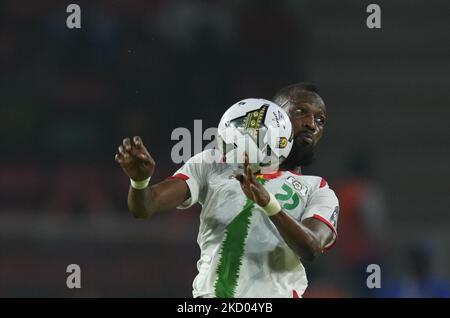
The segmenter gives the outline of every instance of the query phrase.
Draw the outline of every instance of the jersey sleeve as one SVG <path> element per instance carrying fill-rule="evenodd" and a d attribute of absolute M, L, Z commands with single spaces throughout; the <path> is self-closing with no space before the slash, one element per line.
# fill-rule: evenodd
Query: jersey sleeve
<path fill-rule="evenodd" d="M 207 175 L 211 167 L 212 163 L 204 152 L 203 152 L 196 155 L 191 158 L 179 169 L 169 178 L 177 178 L 185 181 L 189 189 L 190 193 L 190 197 L 180 205 L 176 209 L 186 209 L 190 207 L 199 201 L 200 194 L 202 190 L 206 187 L 207 183 Z"/>
<path fill-rule="evenodd" d="M 304 214 L 302 216 L 301 221 L 308 218 L 314 218 L 319 220 L 326 224 L 334 233 L 333 239 L 325 247 L 326 250 L 331 247 L 336 242 L 337 236 L 337 225 L 339 210 L 339 204 L 338 199 L 333 190 L 329 188 L 328 184 L 322 179 L 321 184 L 310 196 L 308 200 Z"/>

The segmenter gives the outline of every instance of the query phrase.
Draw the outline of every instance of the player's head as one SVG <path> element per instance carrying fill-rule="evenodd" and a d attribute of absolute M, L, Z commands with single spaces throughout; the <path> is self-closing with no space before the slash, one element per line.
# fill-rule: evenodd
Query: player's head
<path fill-rule="evenodd" d="M 287 164 L 295 166 L 305 166 L 310 164 L 313 160 L 314 154 L 314 150 L 321 138 L 323 134 L 326 117 L 326 110 L 324 102 L 320 96 L 317 88 L 313 84 L 307 83 L 296 83 L 283 88 L 275 94 L 273 101 L 284 109 L 287 113 L 292 123 L 294 135 L 294 143 L 290 154 L 286 161 Z"/>

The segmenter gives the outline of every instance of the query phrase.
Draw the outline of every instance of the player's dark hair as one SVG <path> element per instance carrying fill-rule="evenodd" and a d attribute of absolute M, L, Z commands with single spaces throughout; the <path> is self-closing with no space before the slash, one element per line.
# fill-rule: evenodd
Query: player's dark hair
<path fill-rule="evenodd" d="M 281 104 L 286 100 L 294 99 L 298 96 L 306 92 L 315 94 L 320 97 L 318 87 L 312 83 L 306 82 L 299 82 L 301 83 L 297 83 L 289 85 L 281 89 L 274 95 L 273 100 L 276 103 L 280 105 Z"/>

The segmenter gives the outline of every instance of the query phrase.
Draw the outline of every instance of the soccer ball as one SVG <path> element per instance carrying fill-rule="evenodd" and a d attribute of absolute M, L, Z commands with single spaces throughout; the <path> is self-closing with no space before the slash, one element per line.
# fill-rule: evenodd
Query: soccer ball
<path fill-rule="evenodd" d="M 218 127 L 217 144 L 218 148 L 222 155 L 224 161 L 231 164 L 237 164 L 241 168 L 244 161 L 244 153 L 247 152 L 252 170 L 253 172 L 269 173 L 278 170 L 278 166 L 286 159 L 291 150 L 293 142 L 293 136 L 292 125 L 287 114 L 281 107 L 270 101 L 263 99 L 250 98 L 238 102 L 231 106 L 224 114 L 221 119 Z"/>

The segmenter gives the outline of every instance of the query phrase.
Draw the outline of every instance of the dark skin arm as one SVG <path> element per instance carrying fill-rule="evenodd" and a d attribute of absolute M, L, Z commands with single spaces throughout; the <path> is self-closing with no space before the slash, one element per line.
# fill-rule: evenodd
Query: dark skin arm
<path fill-rule="evenodd" d="M 141 190 L 134 189 L 130 185 L 128 195 L 128 207 L 133 216 L 137 218 L 147 218 L 156 212 L 173 209 L 183 203 L 190 195 L 188 187 L 185 181 L 177 179 L 168 179 Z M 127 176 L 136 181 L 140 181 L 152 176 L 154 172 L 156 164 L 143 143 L 140 137 L 136 136 L 133 139 L 125 138 L 119 147 L 115 159 L 120 165 Z"/>
<path fill-rule="evenodd" d="M 283 211 L 269 218 L 275 225 L 285 241 L 294 252 L 303 259 L 311 261 L 321 254 L 324 248 L 332 239 L 333 233 L 329 227 L 322 222 L 314 218 L 308 218 L 299 223 L 294 220 Z"/>
<path fill-rule="evenodd" d="M 313 218 L 309 218 L 300 223 L 294 220 L 282 211 L 270 218 L 290 248 L 303 259 L 311 260 L 321 253 L 324 247 L 331 241 L 333 233 L 325 224 Z M 185 181 L 177 179 L 169 179 L 141 190 L 136 190 L 130 186 L 128 194 L 128 207 L 133 216 L 137 218 L 147 218 L 156 212 L 173 209 L 178 206 L 190 197 L 189 189 Z M 119 148 L 115 158 L 127 176 L 137 181 L 143 180 L 153 175 L 156 164 L 139 137 L 125 138 Z M 246 196 L 262 207 L 269 203 L 269 195 L 267 191 L 256 179 L 249 166 L 247 157 L 245 163 L 245 174 L 236 175 Z"/>
<path fill-rule="evenodd" d="M 313 218 L 308 218 L 299 223 L 282 210 L 280 212 L 270 217 L 270 219 L 276 227 L 287 244 L 301 259 L 312 260 L 323 252 L 324 247 L 333 239 L 333 232 L 325 223 Z M 269 194 L 265 188 L 258 182 L 249 165 L 248 160 L 248 156 L 245 156 L 244 169 L 244 173 L 235 176 L 240 183 L 243 191 L 247 197 L 259 205 L 263 207 L 268 204 L 270 199 Z"/>

